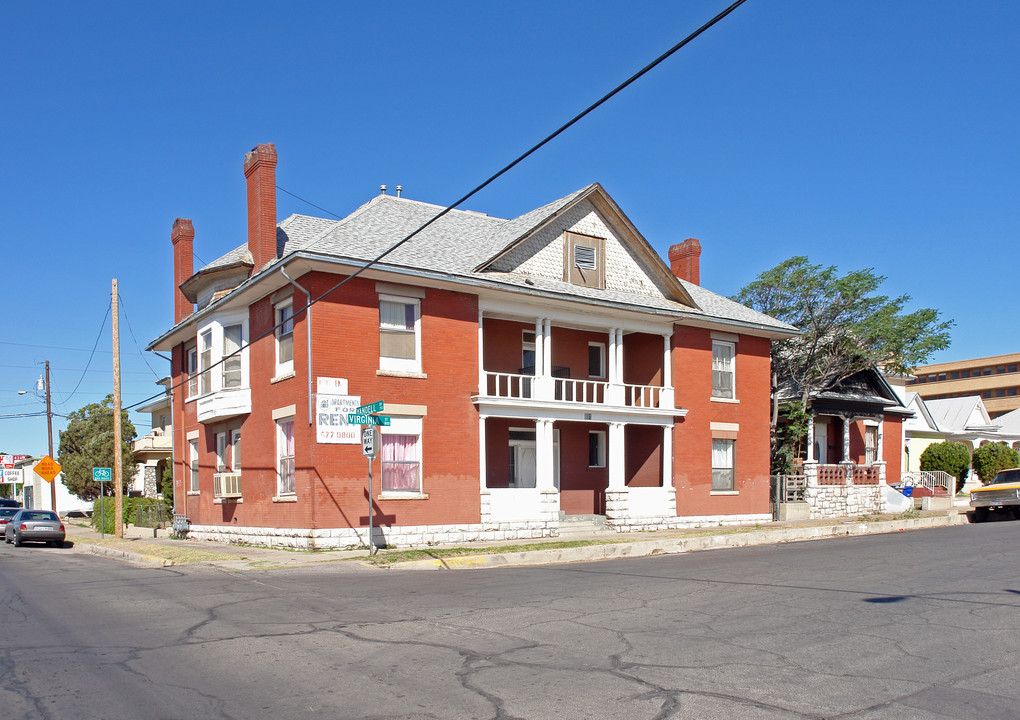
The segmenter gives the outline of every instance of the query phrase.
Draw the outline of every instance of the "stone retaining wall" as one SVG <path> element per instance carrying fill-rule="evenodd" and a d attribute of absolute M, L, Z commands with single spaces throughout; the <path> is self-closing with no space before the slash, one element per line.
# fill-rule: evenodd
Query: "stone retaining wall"
<path fill-rule="evenodd" d="M 825 486 L 810 486 L 805 489 L 805 500 L 811 506 L 810 519 L 849 517 L 883 513 L 886 509 L 884 495 L 887 488 L 883 485 L 829 485 Z"/>

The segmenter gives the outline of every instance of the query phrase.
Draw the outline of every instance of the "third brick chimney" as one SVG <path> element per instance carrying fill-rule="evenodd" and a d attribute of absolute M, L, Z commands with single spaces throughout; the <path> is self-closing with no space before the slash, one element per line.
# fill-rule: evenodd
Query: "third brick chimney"
<path fill-rule="evenodd" d="M 697 239 L 690 238 L 669 248 L 668 255 L 671 271 L 679 278 L 700 286 L 700 263 L 701 245 Z"/>
<path fill-rule="evenodd" d="M 248 247 L 254 261 L 253 274 L 258 272 L 267 264 L 276 259 L 277 250 L 276 227 L 276 202 L 275 169 L 277 162 L 277 155 L 274 144 L 258 144 L 246 157 L 244 161 L 244 172 L 247 182 L 248 236 Z"/>

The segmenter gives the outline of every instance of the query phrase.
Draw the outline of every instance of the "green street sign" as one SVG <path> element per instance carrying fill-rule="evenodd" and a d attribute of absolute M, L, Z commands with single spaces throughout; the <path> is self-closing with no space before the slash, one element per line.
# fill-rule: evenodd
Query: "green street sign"
<path fill-rule="evenodd" d="M 369 415 L 382 412 L 384 408 L 384 404 L 383 401 L 376 402 L 360 406 L 355 411 L 356 414 L 362 415 Z"/>
<path fill-rule="evenodd" d="M 347 414 L 348 424 L 387 426 L 391 425 L 391 418 L 386 416 L 359 414 Z"/>
<path fill-rule="evenodd" d="M 92 470 L 94 482 L 108 482 L 112 481 L 112 472 L 111 468 L 101 468 L 97 467 Z"/>

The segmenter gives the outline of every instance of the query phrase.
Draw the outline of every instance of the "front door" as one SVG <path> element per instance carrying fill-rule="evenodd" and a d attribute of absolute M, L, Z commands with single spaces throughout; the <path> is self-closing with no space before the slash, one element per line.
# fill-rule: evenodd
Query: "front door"
<path fill-rule="evenodd" d="M 536 441 L 512 440 L 510 450 L 511 478 L 511 486 L 521 488 L 535 488 L 537 475 L 536 454 Z"/>
<path fill-rule="evenodd" d="M 817 462 L 821 464 L 828 464 L 827 449 L 827 423 L 821 422 L 817 422 L 814 427 L 814 457 Z"/>

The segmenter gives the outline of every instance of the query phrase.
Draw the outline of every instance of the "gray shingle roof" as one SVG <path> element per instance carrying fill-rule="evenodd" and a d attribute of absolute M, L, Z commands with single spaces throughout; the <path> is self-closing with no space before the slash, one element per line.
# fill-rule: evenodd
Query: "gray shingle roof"
<path fill-rule="evenodd" d="M 501 219 L 470 211 L 452 210 L 383 258 L 382 265 L 444 274 L 472 281 L 494 282 L 532 292 L 537 289 L 552 293 L 685 315 L 717 319 L 782 331 L 794 331 L 790 326 L 691 283 L 680 281 L 699 307 L 693 307 L 659 296 L 583 287 L 554 279 L 483 270 L 493 259 L 555 215 L 591 193 L 598 186 L 593 184 L 513 219 Z M 378 195 L 339 221 L 294 214 L 278 225 L 278 257 L 305 251 L 357 261 L 372 260 L 433 218 L 444 209 L 440 206 L 387 195 Z M 252 259 L 246 246 L 240 246 L 202 268 L 203 272 Z"/>

